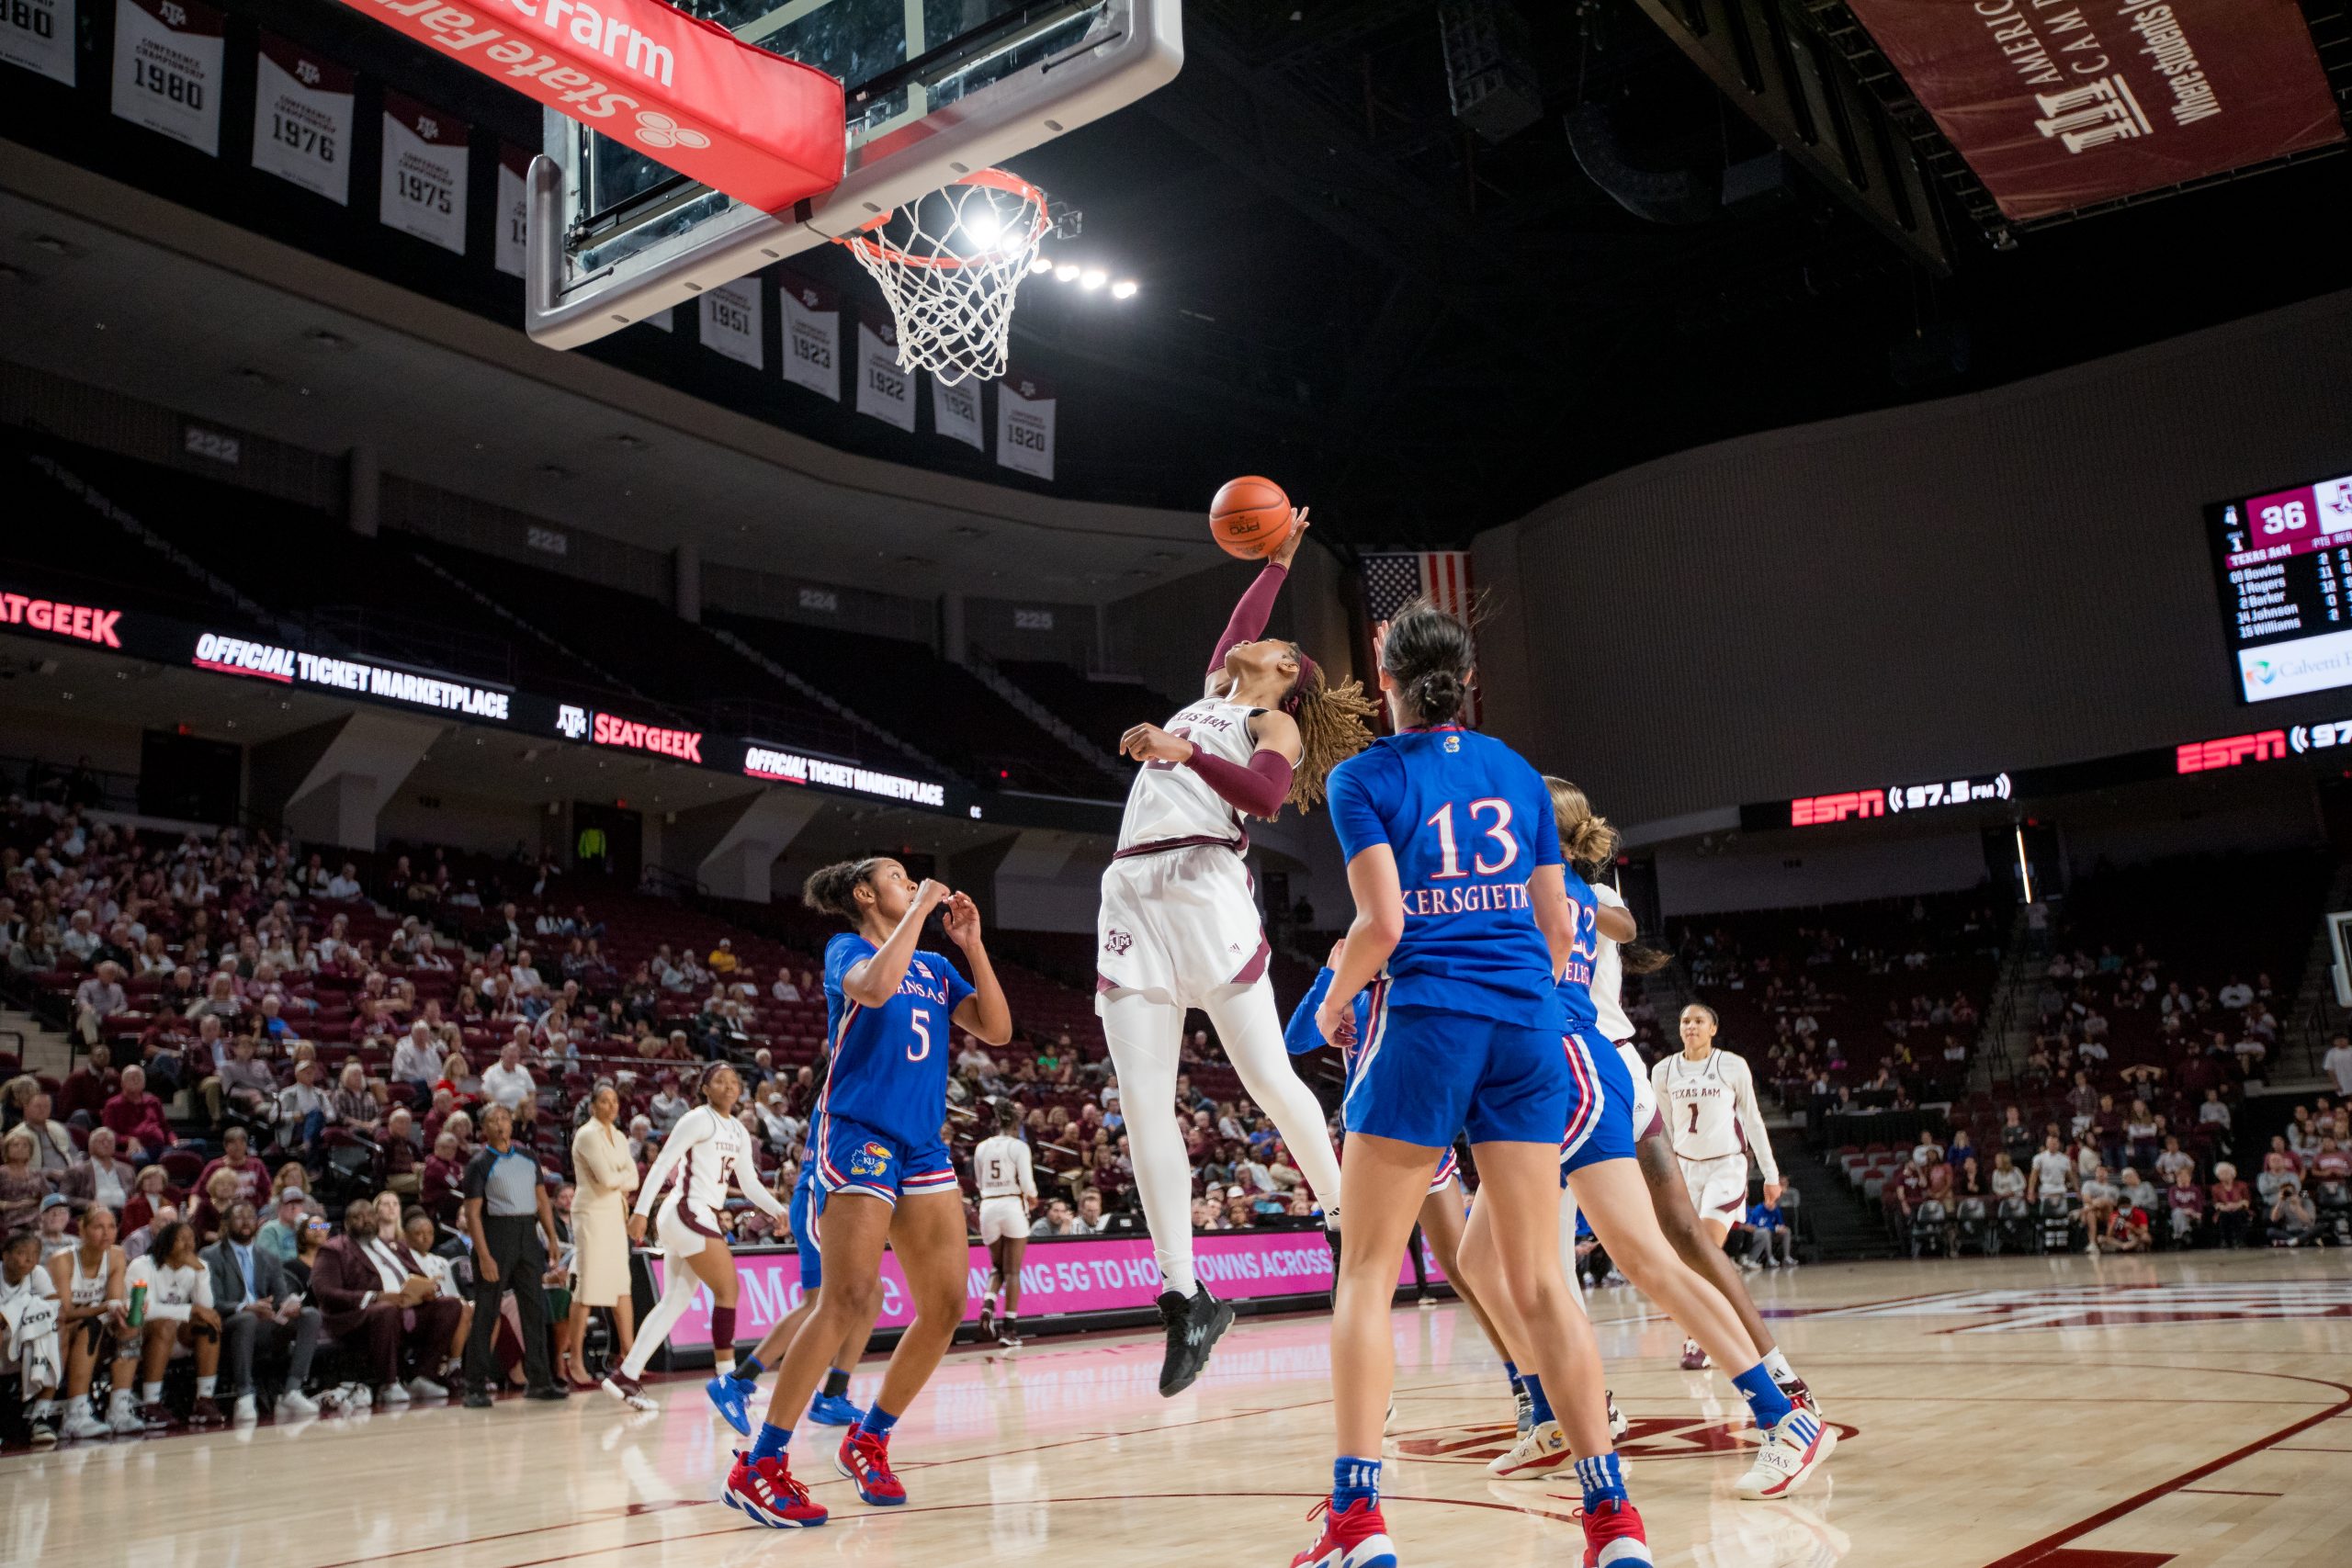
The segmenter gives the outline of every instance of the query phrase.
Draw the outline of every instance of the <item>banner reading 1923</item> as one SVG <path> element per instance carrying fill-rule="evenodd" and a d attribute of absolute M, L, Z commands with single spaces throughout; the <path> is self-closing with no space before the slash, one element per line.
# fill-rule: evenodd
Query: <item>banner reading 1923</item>
<path fill-rule="evenodd" d="M 350 141 L 354 125 L 356 73 L 310 50 L 264 30 L 259 37 L 253 154 L 254 166 L 342 205 L 348 205 Z"/>
<path fill-rule="evenodd" d="M 196 0 L 118 0 L 113 82 L 113 112 L 120 118 L 217 156 L 225 33 L 223 14 Z"/>

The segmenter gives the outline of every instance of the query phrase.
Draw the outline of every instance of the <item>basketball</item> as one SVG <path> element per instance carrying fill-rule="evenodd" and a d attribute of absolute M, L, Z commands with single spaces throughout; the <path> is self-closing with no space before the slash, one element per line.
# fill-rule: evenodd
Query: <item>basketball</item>
<path fill-rule="evenodd" d="M 1216 492 L 1210 508 L 1212 534 L 1219 547 L 1238 558 L 1258 559 L 1270 556 L 1286 541 L 1292 530 L 1292 505 L 1283 489 L 1262 477 L 1250 476 L 1231 479 Z"/>

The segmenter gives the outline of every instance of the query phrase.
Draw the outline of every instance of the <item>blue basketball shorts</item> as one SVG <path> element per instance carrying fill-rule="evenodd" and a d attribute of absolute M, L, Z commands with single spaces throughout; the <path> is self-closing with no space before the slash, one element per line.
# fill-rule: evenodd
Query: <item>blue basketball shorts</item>
<path fill-rule="evenodd" d="M 1438 1009 L 1387 1005 L 1385 986 L 1373 1000 L 1364 1043 L 1342 1108 L 1346 1130 L 1442 1150 L 1464 1131 L 1474 1145 L 1485 1142 L 1557 1143 L 1568 1120 L 1570 1078 L 1558 1032 Z"/>
<path fill-rule="evenodd" d="M 813 1150 L 818 1165 L 818 1182 L 826 1194 L 854 1192 L 879 1198 L 894 1206 L 900 1194 L 956 1190 L 957 1180 L 947 1149 L 934 1132 L 919 1142 L 894 1139 L 862 1124 L 820 1110 Z"/>
<path fill-rule="evenodd" d="M 1632 1124 L 1635 1096 L 1630 1073 L 1618 1052 L 1596 1032 L 1573 1031 L 1561 1037 L 1564 1057 L 1573 1084 L 1568 1116 L 1560 1144 L 1562 1177 L 1606 1160 L 1634 1157 L 1636 1130 Z"/>
<path fill-rule="evenodd" d="M 823 1205 L 821 1190 L 809 1182 L 797 1182 L 788 1205 L 789 1225 L 797 1251 L 800 1283 L 804 1293 L 813 1293 L 822 1287 L 821 1244 L 818 1227 Z"/>

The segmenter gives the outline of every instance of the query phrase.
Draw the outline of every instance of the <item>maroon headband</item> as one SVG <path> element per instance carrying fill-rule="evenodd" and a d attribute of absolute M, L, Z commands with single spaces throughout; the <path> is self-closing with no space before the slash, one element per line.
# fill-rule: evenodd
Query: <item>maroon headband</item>
<path fill-rule="evenodd" d="M 1304 649 L 1294 645 L 1299 663 L 1299 671 L 1293 687 L 1282 705 L 1282 710 L 1286 714 L 1295 716 L 1304 694 L 1319 671 L 1319 666 Z"/>

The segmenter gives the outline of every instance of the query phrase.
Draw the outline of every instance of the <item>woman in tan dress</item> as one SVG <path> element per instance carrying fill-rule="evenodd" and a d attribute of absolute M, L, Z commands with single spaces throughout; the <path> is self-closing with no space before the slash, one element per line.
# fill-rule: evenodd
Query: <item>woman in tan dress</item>
<path fill-rule="evenodd" d="M 574 1135 L 572 1153 L 577 1188 L 572 1218 L 575 1258 L 572 1303 L 560 1344 L 559 1373 L 578 1386 L 594 1388 L 597 1382 L 578 1361 L 590 1310 L 600 1306 L 612 1310 L 617 1355 L 626 1355 L 633 1346 L 634 1329 L 628 1232 L 629 1197 L 639 1186 L 639 1173 L 627 1137 L 616 1122 L 620 1101 L 615 1088 L 601 1083 L 592 1094 L 590 1115 Z"/>

